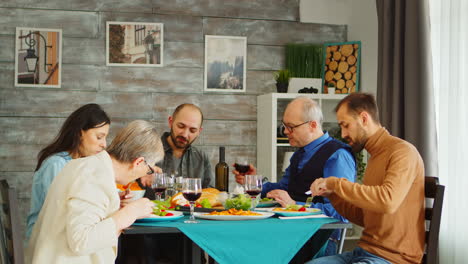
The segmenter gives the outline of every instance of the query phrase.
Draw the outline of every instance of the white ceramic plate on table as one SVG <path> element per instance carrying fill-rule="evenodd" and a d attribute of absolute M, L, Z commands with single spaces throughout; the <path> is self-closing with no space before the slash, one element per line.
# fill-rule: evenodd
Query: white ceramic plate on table
<path fill-rule="evenodd" d="M 194 216 L 197 218 L 209 220 L 221 220 L 226 221 L 247 220 L 255 220 L 268 218 L 274 215 L 274 213 L 268 212 L 255 212 L 260 214 L 262 215 L 212 215 L 205 213 L 194 213 Z"/>
<path fill-rule="evenodd" d="M 166 212 L 174 214 L 171 216 L 162 216 L 152 215 L 151 217 L 139 219 L 135 221 L 137 222 L 153 222 L 166 221 L 170 221 L 182 218 L 184 216 L 182 212 L 174 211 L 168 211 Z"/>

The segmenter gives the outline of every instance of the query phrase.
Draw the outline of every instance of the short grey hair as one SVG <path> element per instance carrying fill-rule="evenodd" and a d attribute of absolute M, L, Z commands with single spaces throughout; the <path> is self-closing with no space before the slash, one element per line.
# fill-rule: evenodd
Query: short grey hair
<path fill-rule="evenodd" d="M 111 143 L 107 150 L 110 155 L 119 161 L 125 163 L 130 163 L 140 157 L 144 157 L 148 164 L 154 164 L 162 160 L 164 156 L 164 152 L 162 143 L 159 134 L 157 133 L 155 125 L 147 121 L 141 120 L 136 120 L 131 122 L 125 127 L 120 130 Z"/>
<path fill-rule="evenodd" d="M 314 100 L 308 97 L 304 96 L 300 96 L 295 99 L 295 100 L 304 102 L 303 103 L 302 118 L 304 122 L 307 121 L 316 121 L 320 128 L 322 128 L 323 118 L 323 114 L 321 108 L 318 103 Z"/>

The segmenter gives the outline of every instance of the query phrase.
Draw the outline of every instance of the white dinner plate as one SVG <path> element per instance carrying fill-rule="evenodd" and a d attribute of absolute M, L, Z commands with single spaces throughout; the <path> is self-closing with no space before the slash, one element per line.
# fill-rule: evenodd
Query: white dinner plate
<path fill-rule="evenodd" d="M 153 222 L 166 221 L 170 221 L 182 218 L 184 216 L 182 212 L 174 211 L 166 211 L 174 214 L 172 215 L 174 216 L 162 216 L 152 215 L 152 216 L 147 218 L 137 219 L 136 222 Z"/>
<path fill-rule="evenodd" d="M 205 213 L 194 213 L 194 216 L 197 218 L 211 220 L 223 220 L 227 221 L 246 220 L 255 220 L 268 218 L 274 215 L 274 213 L 268 212 L 255 212 L 260 214 L 262 215 L 212 215 Z"/>
<path fill-rule="evenodd" d="M 307 208 L 306 211 L 274 211 L 274 209 L 285 209 L 283 208 L 258 208 L 260 209 L 256 209 L 256 211 L 262 210 L 261 211 L 271 212 L 281 216 L 300 216 L 311 215 L 320 214 L 323 212 L 319 209 L 315 208 Z"/>

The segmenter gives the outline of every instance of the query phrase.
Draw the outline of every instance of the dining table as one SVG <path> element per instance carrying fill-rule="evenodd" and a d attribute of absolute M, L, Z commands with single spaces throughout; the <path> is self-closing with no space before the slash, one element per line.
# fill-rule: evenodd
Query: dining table
<path fill-rule="evenodd" d="M 341 229 L 343 238 L 346 229 L 353 226 L 349 223 L 341 222 L 336 219 L 322 215 L 311 218 L 291 217 L 279 217 L 275 216 L 263 219 L 254 220 L 222 221 L 198 219 L 199 223 L 193 224 L 184 223 L 188 216 L 171 221 L 137 222 L 123 230 L 123 236 L 175 234 L 183 234 L 183 254 L 181 263 L 201 263 L 201 255 L 203 250 L 219 264 L 242 263 L 288 263 L 308 240 L 319 230 L 328 230 Z M 344 239 L 341 239 L 341 247 Z"/>

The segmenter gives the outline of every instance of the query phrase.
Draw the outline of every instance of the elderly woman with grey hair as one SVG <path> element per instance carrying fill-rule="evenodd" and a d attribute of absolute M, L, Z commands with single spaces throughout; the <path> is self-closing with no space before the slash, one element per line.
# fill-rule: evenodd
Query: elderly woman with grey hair
<path fill-rule="evenodd" d="M 137 219 L 147 217 L 152 213 L 153 203 L 146 198 L 141 198 L 120 208 L 120 198 L 116 188 L 116 183 L 127 184 L 145 175 L 154 173 L 155 168 L 151 165 L 161 160 L 164 155 L 162 144 L 154 125 L 146 121 L 137 120 L 130 123 L 118 133 L 106 151 L 89 157 L 73 160 L 68 163 L 54 180 L 50 188 L 37 222 L 34 227 L 26 255 L 28 263 L 113 263 L 116 257 L 118 237 L 123 229 L 129 226 Z"/>

